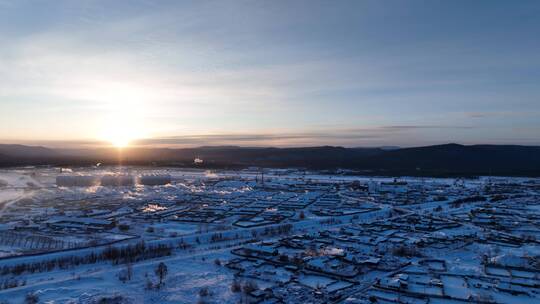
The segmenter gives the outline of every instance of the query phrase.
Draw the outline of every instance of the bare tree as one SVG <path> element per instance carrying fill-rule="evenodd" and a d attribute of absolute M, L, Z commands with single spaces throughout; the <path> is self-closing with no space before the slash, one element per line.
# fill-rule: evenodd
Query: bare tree
<path fill-rule="evenodd" d="M 248 281 L 244 283 L 243 289 L 244 293 L 248 294 L 254 291 L 259 289 L 259 288 L 256 282 L 252 281 Z"/>
<path fill-rule="evenodd" d="M 155 274 L 158 276 L 159 280 L 159 286 L 161 287 L 162 284 L 168 272 L 168 270 L 166 264 L 162 262 L 160 262 L 156 268 L 155 270 Z"/>
<path fill-rule="evenodd" d="M 199 296 L 202 297 L 208 297 L 210 294 L 210 289 L 209 291 L 208 287 L 204 287 L 199 290 Z"/>
<path fill-rule="evenodd" d="M 231 284 L 231 291 L 235 293 L 237 293 L 241 291 L 242 289 L 242 287 L 240 283 L 240 282 L 236 279 L 235 278 Z"/>
<path fill-rule="evenodd" d="M 126 266 L 127 280 L 130 281 L 132 279 L 133 275 L 133 267 L 131 263 L 128 263 Z"/>
<path fill-rule="evenodd" d="M 29 292 L 31 293 L 27 293 L 25 297 L 25 304 L 37 304 L 39 302 L 39 298 L 37 294 L 33 293 Z"/>
<path fill-rule="evenodd" d="M 131 281 L 133 274 L 133 268 L 131 264 L 129 262 L 127 265 L 126 263 L 126 268 L 122 270 L 118 273 L 118 279 L 124 283 L 128 281 Z"/>

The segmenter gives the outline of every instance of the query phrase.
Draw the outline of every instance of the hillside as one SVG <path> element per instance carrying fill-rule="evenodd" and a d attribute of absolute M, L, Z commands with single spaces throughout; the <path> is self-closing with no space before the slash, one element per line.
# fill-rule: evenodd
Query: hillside
<path fill-rule="evenodd" d="M 120 151 L 111 148 L 105 149 L 56 150 L 47 148 L 16 145 L 0 145 L 0 166 L 29 165 L 86 165 L 100 162 L 106 164 L 168 165 L 188 167 L 194 166 L 193 161 L 196 157 L 205 160 L 200 167 L 215 168 L 239 168 L 252 166 L 286 168 L 290 167 L 299 168 L 332 170 L 337 168 L 363 171 L 364 174 L 389 175 L 417 175 L 436 176 L 459 175 L 509 175 L 540 176 L 540 146 L 490 145 L 470 145 L 446 144 L 432 146 L 390 149 L 376 148 L 348 148 L 328 146 L 293 148 L 264 148 L 225 146 L 177 149 L 159 148 L 131 148 Z"/>

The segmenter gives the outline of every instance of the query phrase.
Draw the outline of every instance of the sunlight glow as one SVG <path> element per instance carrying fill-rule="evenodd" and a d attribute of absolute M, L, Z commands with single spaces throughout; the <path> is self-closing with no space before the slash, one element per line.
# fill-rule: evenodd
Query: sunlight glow
<path fill-rule="evenodd" d="M 110 84 L 95 90 L 100 93 L 96 98 L 103 112 L 100 121 L 100 131 L 98 137 L 100 139 L 106 141 L 119 148 L 127 147 L 133 141 L 145 137 L 148 133 L 145 124 L 145 115 L 146 111 L 145 102 L 153 97 L 147 90 L 142 90 L 140 86 L 124 84 Z"/>
<path fill-rule="evenodd" d="M 141 126 L 137 125 L 137 121 L 129 117 L 119 117 L 115 119 L 107 119 L 108 122 L 104 124 L 104 127 L 102 132 L 100 138 L 101 139 L 110 143 L 116 147 L 122 148 L 127 146 L 134 140 L 144 137 L 144 133 Z"/>
<path fill-rule="evenodd" d="M 108 141 L 114 146 L 118 148 L 122 148 L 127 147 L 132 139 L 131 139 L 126 136 L 113 136 L 106 140 Z"/>

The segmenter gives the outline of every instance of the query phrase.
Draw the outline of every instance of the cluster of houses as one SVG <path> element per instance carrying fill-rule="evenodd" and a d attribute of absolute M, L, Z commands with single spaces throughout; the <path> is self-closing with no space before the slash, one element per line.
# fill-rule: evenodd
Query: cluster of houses
<path fill-rule="evenodd" d="M 526 258 L 514 256 L 504 256 L 503 261 L 487 261 L 483 266 L 484 270 L 479 272 L 456 271 L 449 269 L 447 260 L 427 259 L 423 260 L 396 273 L 376 280 L 375 284 L 366 291 L 364 295 L 350 303 L 500 303 L 534 303 L 540 300 L 540 269 Z"/>
<path fill-rule="evenodd" d="M 58 175 L 55 185 L 35 199 L 23 200 L 4 211 L 0 228 L 0 245 L 21 249 L 18 253 L 32 253 L 103 244 L 135 238 L 146 239 L 160 239 L 170 237 L 165 231 L 183 231 L 187 234 L 198 233 L 188 227 L 203 226 L 218 230 L 253 230 L 288 225 L 295 234 L 278 236 L 270 240 L 251 240 L 249 244 L 232 249 L 233 258 L 226 264 L 240 279 L 263 281 L 268 288 L 249 290 L 251 302 L 268 303 L 482 303 L 540 303 L 540 182 L 505 179 L 449 180 L 419 179 L 415 180 L 356 178 L 337 180 L 327 177 L 311 180 L 307 177 L 286 178 L 289 172 L 285 172 L 255 179 L 241 175 L 224 177 L 209 174 L 198 178 L 173 178 L 167 174 L 152 174 Z"/>
<path fill-rule="evenodd" d="M 520 239 L 516 248 L 516 238 L 464 223 L 454 221 L 451 217 L 422 215 L 411 213 L 384 220 L 361 224 L 351 223 L 335 228 L 285 237 L 275 241 L 264 241 L 232 250 L 236 257 L 227 264 L 240 278 L 261 280 L 274 285 L 266 290 L 252 295 L 253 301 L 263 303 L 288 303 L 295 301 L 314 303 L 340 302 L 351 303 L 506 303 L 511 298 L 521 303 L 531 303 L 540 300 L 540 256 L 516 256 L 512 259 L 495 259 L 484 256 L 479 253 L 501 250 L 516 250 L 525 246 L 538 246 L 537 241 L 530 239 Z"/>

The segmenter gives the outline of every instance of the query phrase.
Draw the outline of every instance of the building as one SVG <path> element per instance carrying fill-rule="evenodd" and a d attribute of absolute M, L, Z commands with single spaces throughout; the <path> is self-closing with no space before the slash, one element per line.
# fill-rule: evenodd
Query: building
<path fill-rule="evenodd" d="M 172 180 L 171 175 L 167 174 L 151 174 L 149 175 L 144 175 L 140 176 L 139 181 L 140 184 L 145 185 L 151 186 L 160 185 L 165 185 L 170 184 Z"/>
<path fill-rule="evenodd" d="M 101 185 L 104 186 L 134 186 L 135 184 L 135 179 L 133 176 L 129 175 L 106 175 L 101 178 Z"/>
<path fill-rule="evenodd" d="M 99 178 L 94 176 L 72 175 L 60 175 L 56 177 L 56 182 L 57 186 L 62 187 L 89 187 L 96 186 L 100 184 L 100 182 Z"/>

